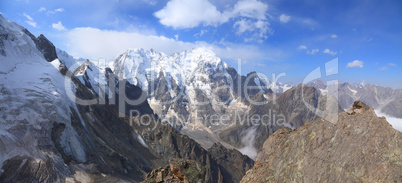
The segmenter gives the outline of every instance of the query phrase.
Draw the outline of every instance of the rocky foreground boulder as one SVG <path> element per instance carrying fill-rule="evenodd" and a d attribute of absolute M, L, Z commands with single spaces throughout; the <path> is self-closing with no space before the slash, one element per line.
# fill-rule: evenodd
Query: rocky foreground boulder
<path fill-rule="evenodd" d="M 241 182 L 352 182 L 402 182 L 402 133 L 396 130 L 388 123 L 384 117 L 377 117 L 373 109 L 369 108 L 365 103 L 355 101 L 351 110 L 337 114 L 333 114 L 333 118 L 338 118 L 337 122 L 332 123 L 327 121 L 322 118 L 317 119 L 295 130 L 288 128 L 282 128 L 269 137 L 264 144 L 262 151 L 258 155 L 254 167 L 246 173 Z"/>

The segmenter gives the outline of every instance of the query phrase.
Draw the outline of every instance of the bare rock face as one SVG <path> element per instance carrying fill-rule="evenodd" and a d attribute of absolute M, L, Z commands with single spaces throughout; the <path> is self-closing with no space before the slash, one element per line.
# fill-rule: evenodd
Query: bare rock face
<path fill-rule="evenodd" d="M 47 61 L 50 62 L 57 58 L 57 55 L 55 47 L 52 42 L 49 41 L 45 36 L 41 34 L 37 39 L 36 37 L 36 43 L 37 47 L 44 56 Z"/>
<path fill-rule="evenodd" d="M 249 169 L 251 169 L 254 164 L 253 160 L 247 156 L 242 154 L 238 151 L 234 149 L 229 149 L 225 147 L 221 144 L 219 143 L 215 143 L 208 151 L 212 156 L 214 160 L 218 163 L 224 179 L 224 182 L 231 183 L 239 182 L 241 179 Z"/>
<path fill-rule="evenodd" d="M 68 71 L 68 69 L 65 64 L 61 63 L 59 66 L 59 70 L 62 75 L 66 75 L 66 74 Z"/>
<path fill-rule="evenodd" d="M 384 117 L 377 117 L 372 109 L 362 102 L 356 101 L 353 105 L 353 110 L 346 112 L 338 113 L 338 122 L 332 123 L 320 118 L 295 130 L 287 128 L 282 128 L 269 137 L 264 144 L 263 149 L 259 154 L 253 168 L 246 173 L 241 182 L 402 182 L 402 133 L 396 130 L 388 123 Z"/>

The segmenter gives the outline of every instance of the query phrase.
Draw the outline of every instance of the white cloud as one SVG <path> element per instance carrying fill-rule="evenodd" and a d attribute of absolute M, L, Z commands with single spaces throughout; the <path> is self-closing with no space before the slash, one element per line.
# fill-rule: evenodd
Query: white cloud
<path fill-rule="evenodd" d="M 331 35 L 331 38 L 337 38 L 337 36 L 338 35 L 335 34 Z"/>
<path fill-rule="evenodd" d="M 37 24 L 31 16 L 25 13 L 23 13 L 23 17 L 24 15 L 27 19 L 27 21 L 24 21 L 31 26 L 36 28 L 37 26 Z"/>
<path fill-rule="evenodd" d="M 279 18 L 279 20 L 283 23 L 288 23 L 286 22 L 290 21 L 291 17 L 290 16 L 285 14 L 281 14 Z"/>
<path fill-rule="evenodd" d="M 208 30 L 204 29 L 202 30 L 198 33 L 195 34 L 194 37 L 198 37 L 198 38 L 203 36 L 204 34 L 208 32 Z"/>
<path fill-rule="evenodd" d="M 59 41 L 65 43 L 67 47 L 62 49 L 64 49 L 74 56 L 86 58 L 95 58 L 104 57 L 108 59 L 114 59 L 129 48 L 143 48 L 147 50 L 151 49 L 168 54 L 170 54 L 199 47 L 206 47 L 210 49 L 223 59 L 227 59 L 236 60 L 240 57 L 244 62 L 249 61 L 263 60 L 277 61 L 284 57 L 285 53 L 278 49 L 274 48 L 263 50 L 257 46 L 238 44 L 228 44 L 228 46 L 221 46 L 210 44 L 203 42 L 197 42 L 193 43 L 180 41 L 173 38 L 169 38 L 162 36 L 158 36 L 137 32 L 123 32 L 107 30 L 102 30 L 95 28 L 85 27 L 83 28 L 77 28 L 64 32 L 62 37 L 61 35 Z"/>
<path fill-rule="evenodd" d="M 164 25 L 169 26 L 176 28 L 192 28 L 198 26 L 199 24 L 210 25 L 216 25 L 227 21 L 214 5 L 213 5 L 207 0 L 195 0 L 191 1 L 185 0 L 170 0 L 164 8 L 154 13 L 155 17 L 159 18 L 160 23 Z"/>
<path fill-rule="evenodd" d="M 68 30 L 62 25 L 61 21 L 58 21 L 58 23 L 53 23 L 52 26 L 53 28 L 59 31 L 61 31 Z"/>
<path fill-rule="evenodd" d="M 326 49 L 322 52 L 324 53 L 332 55 L 336 55 L 338 53 L 333 51 L 332 51 L 328 49 Z"/>
<path fill-rule="evenodd" d="M 56 8 L 58 9 L 51 10 L 46 13 L 49 14 L 54 14 L 60 12 L 64 12 L 64 9 L 62 8 Z"/>
<path fill-rule="evenodd" d="M 25 13 L 22 14 L 28 19 L 28 20 L 33 21 L 33 18 L 27 14 Z"/>
<path fill-rule="evenodd" d="M 272 33 L 269 27 L 269 22 L 267 21 L 266 14 L 268 9 L 268 5 L 256 0 L 242 0 L 236 3 L 233 7 L 233 9 L 228 9 L 221 12 L 212 4 L 207 0 L 194 0 L 190 1 L 186 0 L 170 0 L 164 8 L 154 13 L 154 16 L 158 18 L 161 24 L 172 27 L 176 29 L 193 28 L 200 25 L 207 26 L 217 26 L 227 22 L 231 19 L 238 18 L 242 18 L 234 23 L 234 27 L 238 28 L 237 33 L 238 34 L 251 31 L 255 31 L 248 40 L 254 40 L 260 41 L 266 39 L 268 34 Z"/>
<path fill-rule="evenodd" d="M 31 25 L 31 26 L 36 28 L 37 27 L 37 23 L 33 21 L 26 21 L 27 24 Z"/>
<path fill-rule="evenodd" d="M 383 67 L 379 68 L 379 70 L 381 70 L 384 71 L 390 68 L 389 67 L 395 67 L 398 66 L 395 64 L 394 63 L 388 63 L 387 66 L 383 66 Z M 389 67 L 388 66 L 389 66 Z"/>
<path fill-rule="evenodd" d="M 316 49 L 309 50 L 305 53 L 309 54 L 314 55 L 319 52 L 319 49 L 318 48 Z"/>
<path fill-rule="evenodd" d="M 252 40 L 257 40 L 258 42 L 262 42 L 263 40 L 268 38 L 267 34 L 269 33 L 270 34 L 273 32 L 272 31 L 269 26 L 270 24 L 266 21 L 260 21 L 262 20 L 255 21 L 257 22 L 247 19 L 242 19 L 240 20 L 235 22 L 233 26 L 235 28 L 237 28 L 237 32 L 236 33 L 237 35 L 241 35 L 246 32 L 253 33 L 251 32 L 255 32 L 253 35 L 252 33 L 250 37 L 245 37 L 245 42 L 254 41 Z"/>
<path fill-rule="evenodd" d="M 237 27 L 237 34 L 241 34 L 247 31 L 253 31 L 255 28 L 254 24 L 253 26 L 253 21 L 246 19 L 242 19 L 240 20 L 235 22 L 235 25 L 234 23 L 233 27 Z"/>
<path fill-rule="evenodd" d="M 384 71 L 388 69 L 389 68 L 385 66 L 378 69 Z"/>
<path fill-rule="evenodd" d="M 195 44 L 178 41 L 172 38 L 168 38 L 163 36 L 157 36 L 147 35 L 135 32 L 122 32 L 110 30 L 101 30 L 96 28 L 86 27 L 81 28 L 76 28 L 71 30 L 66 33 L 67 43 L 68 45 L 72 45 L 68 51 L 75 56 L 92 58 L 105 57 L 110 59 L 114 59 L 118 55 L 122 53 L 129 48 L 135 48 L 154 49 L 158 51 L 164 51 L 168 53 L 171 53 L 195 47 Z"/>
<path fill-rule="evenodd" d="M 358 67 L 363 68 L 364 61 L 363 63 L 363 61 L 355 60 L 352 62 L 348 63 L 346 67 L 349 68 Z"/>
<path fill-rule="evenodd" d="M 268 5 L 257 0 L 241 0 L 235 4 L 234 7 L 233 11 L 226 11 L 223 13 L 231 18 L 232 18 L 240 16 L 240 17 L 244 17 L 257 19 L 264 20 L 266 19 L 266 13 L 268 9 Z"/>
<path fill-rule="evenodd" d="M 301 50 L 306 50 L 307 48 L 307 46 L 303 45 L 301 45 L 296 49 Z"/>
<path fill-rule="evenodd" d="M 57 8 L 59 9 L 55 9 L 54 12 L 63 12 L 65 10 L 62 8 Z"/>
<path fill-rule="evenodd" d="M 397 65 L 393 63 L 388 63 L 389 66 L 396 67 Z"/>
<path fill-rule="evenodd" d="M 258 21 L 254 23 L 254 25 L 258 31 L 254 34 L 255 40 L 259 40 L 257 41 L 262 42 L 263 39 L 267 39 L 268 38 L 267 34 L 272 34 L 273 32 L 273 30 L 268 26 L 270 25 L 269 22 L 260 20 L 258 20 Z"/>
<path fill-rule="evenodd" d="M 230 18 L 240 17 L 244 17 L 252 19 L 267 20 L 265 15 L 269 6 L 257 0 L 241 0 L 235 4 L 232 10 L 227 10 L 223 12 L 218 11 L 216 7 L 207 0 L 195 0 L 191 1 L 183 0 L 170 0 L 164 8 L 154 13 L 155 17 L 159 18 L 160 23 L 164 25 L 169 26 L 176 28 L 193 28 L 198 26 L 201 24 L 208 26 L 209 25 L 216 26 L 220 24 L 228 22 Z"/>
<path fill-rule="evenodd" d="M 39 7 L 41 8 L 37 11 L 41 12 L 46 11 L 46 8 L 44 7 Z"/>

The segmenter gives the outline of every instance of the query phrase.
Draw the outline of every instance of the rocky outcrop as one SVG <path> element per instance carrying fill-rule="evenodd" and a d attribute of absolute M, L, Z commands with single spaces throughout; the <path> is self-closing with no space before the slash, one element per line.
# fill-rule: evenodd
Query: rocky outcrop
<path fill-rule="evenodd" d="M 22 29 L 22 30 L 24 34 L 28 35 L 32 40 L 35 44 L 37 49 L 42 53 L 46 61 L 50 62 L 58 58 L 57 56 L 56 49 L 52 42 L 47 39 L 43 34 L 41 34 L 37 37 L 36 37 L 25 28 Z M 0 45 L 1 47 L 1 43 L 0 41 Z M 5 54 L 4 56 L 6 56 Z"/>
<path fill-rule="evenodd" d="M 57 58 L 57 55 L 55 47 L 52 42 L 49 41 L 45 36 L 41 34 L 41 35 L 36 38 L 36 42 L 37 47 L 39 50 L 44 56 L 47 61 L 50 62 Z"/>
<path fill-rule="evenodd" d="M 370 109 L 370 107 L 362 102 L 360 101 L 355 101 L 352 107 L 352 109 L 346 111 L 346 113 L 350 115 L 361 114 L 365 112 L 365 111 L 369 111 Z"/>
<path fill-rule="evenodd" d="M 47 39 L 43 34 L 41 34 L 37 37 L 36 37 L 25 28 L 22 29 L 22 30 L 24 34 L 28 35 L 32 40 L 35 44 L 37 49 L 42 53 L 46 61 L 50 62 L 58 58 L 57 56 L 56 49 L 52 42 Z"/>
<path fill-rule="evenodd" d="M 388 123 L 384 117 L 377 117 L 373 109 L 359 101 L 354 103 L 352 111 L 335 114 L 331 114 L 327 117 L 338 118 L 338 122 L 331 122 L 321 118 L 315 120 L 295 130 L 288 128 L 282 128 L 269 137 L 265 143 L 262 150 L 258 155 L 255 165 L 243 178 L 241 182 L 402 182 L 402 133 L 396 130 Z"/>
<path fill-rule="evenodd" d="M 165 167 L 166 168 L 161 168 L 154 170 L 146 175 L 146 179 L 142 182 L 147 183 L 151 183 L 172 182 L 183 182 L 187 183 L 192 182 L 204 182 L 206 174 L 205 168 L 199 162 L 191 160 L 177 159 L 171 159 L 169 162 L 169 166 Z"/>

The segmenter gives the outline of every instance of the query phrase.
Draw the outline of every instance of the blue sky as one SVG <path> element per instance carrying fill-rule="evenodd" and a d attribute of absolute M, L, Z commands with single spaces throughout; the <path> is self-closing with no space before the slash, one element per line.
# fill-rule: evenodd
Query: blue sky
<path fill-rule="evenodd" d="M 87 1 L 77 0 L 62 1 L 46 0 L 1 0 L 0 11 L 3 16 L 25 27 L 35 35 L 44 34 L 58 47 L 77 57 L 95 58 L 104 57 L 112 59 L 129 48 L 139 48 L 152 49 L 169 54 L 202 46 L 210 48 L 220 57 L 236 68 L 236 60 L 241 57 L 243 75 L 251 71 L 255 71 L 266 74 L 270 79 L 272 74 L 287 73 L 278 81 L 299 83 L 315 68 L 325 66 L 325 62 L 338 58 L 338 74 L 329 79 L 338 79 L 342 82 L 365 82 L 402 89 L 402 0 L 344 0 L 334 1 L 302 0 L 298 1 L 288 0 L 272 0 L 268 1 L 248 0 L 191 0 L 91 0 Z"/>

